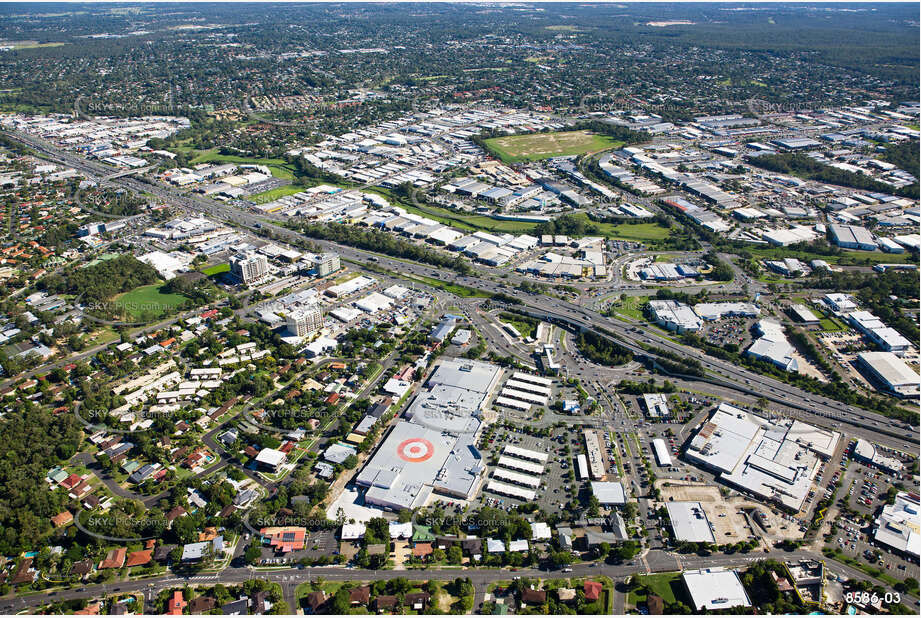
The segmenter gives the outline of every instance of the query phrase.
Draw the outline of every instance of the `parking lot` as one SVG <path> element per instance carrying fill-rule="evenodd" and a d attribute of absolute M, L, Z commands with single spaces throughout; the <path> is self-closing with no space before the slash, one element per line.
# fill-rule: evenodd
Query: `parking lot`
<path fill-rule="evenodd" d="M 839 516 L 836 522 L 836 529 L 832 541 L 828 544 L 837 548 L 845 554 L 855 558 L 866 564 L 882 569 L 889 575 L 898 579 L 904 579 L 908 577 L 918 579 L 919 575 L 918 563 L 907 560 L 892 552 L 892 550 L 880 544 L 876 544 L 872 537 L 874 526 L 860 519 L 848 516 Z"/>
<path fill-rule="evenodd" d="M 559 422 L 570 422 L 575 418 L 583 418 L 581 409 L 566 411 L 555 410 L 553 406 L 557 401 L 578 403 L 579 397 L 579 392 L 574 386 L 567 384 L 561 378 L 553 378 L 550 387 L 551 393 L 546 406 L 533 404 L 527 412 L 493 403 L 492 408 L 495 412 L 499 422 L 506 421 L 519 425 L 523 424 L 532 425 L 541 428 L 549 426 Z M 496 396 L 500 395 L 498 390 Z M 511 373 L 505 376 L 510 377 Z"/>
<path fill-rule="evenodd" d="M 752 318 L 736 317 L 727 317 L 711 322 L 705 322 L 700 331 L 700 336 L 710 343 L 721 347 L 726 344 L 736 344 L 740 350 L 745 349 L 751 342 L 750 328 L 754 322 Z"/>
<path fill-rule="evenodd" d="M 911 576 L 918 580 L 918 564 L 902 558 L 883 545 L 876 543 L 873 538 L 875 519 L 884 505 L 888 488 L 896 479 L 878 470 L 855 461 L 850 461 L 846 471 L 842 475 L 842 486 L 838 494 L 839 501 L 843 501 L 853 514 L 842 513 L 835 521 L 836 528 L 828 545 L 838 549 L 848 555 L 880 569 L 884 569 L 892 576 L 901 579 Z M 909 491 L 918 492 L 917 486 L 909 487 Z"/>
<path fill-rule="evenodd" d="M 521 448 L 550 454 L 541 479 L 541 485 L 536 491 L 537 495 L 535 501 L 539 507 L 548 513 L 561 513 L 572 499 L 578 496 L 580 491 L 587 491 L 586 483 L 570 482 L 570 473 L 574 464 L 574 456 L 582 452 L 581 437 L 578 426 L 562 429 L 553 429 L 551 438 L 526 434 L 521 428 L 505 428 L 493 425 L 488 432 L 483 444 L 483 455 L 489 464 L 483 491 L 470 505 L 474 509 L 482 505 L 509 510 L 513 507 L 531 502 L 495 493 L 484 489 L 497 466 L 491 464 L 498 460 L 506 445 L 511 445 Z M 566 456 L 566 444 L 570 447 L 571 457 Z"/>

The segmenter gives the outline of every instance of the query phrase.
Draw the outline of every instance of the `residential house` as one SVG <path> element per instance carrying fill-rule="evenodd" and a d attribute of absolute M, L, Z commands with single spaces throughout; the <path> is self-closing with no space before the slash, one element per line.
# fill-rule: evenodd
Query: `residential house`
<path fill-rule="evenodd" d="M 109 551 L 104 559 L 99 563 L 98 568 L 101 569 L 122 568 L 125 563 L 127 553 L 127 549 L 124 547 L 120 547 Z"/>
<path fill-rule="evenodd" d="M 249 600 L 246 598 L 242 598 L 229 603 L 221 607 L 221 613 L 224 615 L 249 615 L 248 606 L 249 608 Z"/>
<path fill-rule="evenodd" d="M 204 614 L 214 609 L 217 605 L 216 599 L 212 596 L 202 595 L 192 600 L 189 604 L 189 610 L 191 615 L 199 615 Z"/>
<path fill-rule="evenodd" d="M 393 595 L 380 595 L 375 598 L 374 604 L 374 610 L 378 612 L 391 611 L 396 607 L 398 598 Z"/>
<path fill-rule="evenodd" d="M 314 591 L 308 594 L 305 601 L 306 608 L 310 613 L 317 614 L 319 611 L 325 604 L 327 600 L 326 594 L 321 590 L 319 591 Z"/>
<path fill-rule="evenodd" d="M 145 550 L 135 551 L 128 555 L 125 564 L 126 567 L 142 566 L 151 562 L 152 558 L 153 550 L 149 549 Z"/>
<path fill-rule="evenodd" d="M 182 590 L 175 590 L 173 593 L 168 602 L 166 615 L 182 615 L 184 610 L 188 604 L 184 599 L 183 592 Z"/>
<path fill-rule="evenodd" d="M 407 607 L 417 611 L 423 611 L 427 607 L 431 597 L 430 593 L 422 592 L 417 593 L 408 593 L 404 595 L 404 602 Z"/>
<path fill-rule="evenodd" d="M 59 528 L 71 524 L 74 520 L 73 514 L 70 511 L 66 510 L 52 517 L 51 520 L 55 528 Z"/>
<path fill-rule="evenodd" d="M 541 605 L 545 603 L 547 595 L 546 591 L 527 588 L 522 591 L 521 596 L 522 603 L 526 605 Z"/>
<path fill-rule="evenodd" d="M 370 601 L 370 586 L 360 586 L 349 591 L 350 605 L 355 606 L 367 606 Z"/>
<path fill-rule="evenodd" d="M 584 583 L 583 587 L 586 601 L 592 602 L 597 601 L 600 597 L 603 587 L 601 583 L 589 580 Z"/>

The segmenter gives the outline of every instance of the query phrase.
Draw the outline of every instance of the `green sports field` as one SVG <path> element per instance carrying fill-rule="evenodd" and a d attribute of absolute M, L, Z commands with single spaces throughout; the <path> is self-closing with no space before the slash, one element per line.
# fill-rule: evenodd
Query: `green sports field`
<path fill-rule="evenodd" d="M 540 160 L 554 157 L 578 155 L 619 147 L 625 143 L 607 136 L 595 134 L 583 130 L 551 133 L 536 133 L 492 138 L 485 140 L 486 146 L 504 162 L 509 163 Z"/>
<path fill-rule="evenodd" d="M 220 263 L 222 264 L 217 264 L 204 269 L 203 268 L 201 272 L 207 276 L 213 276 L 221 274 L 230 271 L 230 263 Z"/>
<path fill-rule="evenodd" d="M 185 301 L 187 297 L 178 294 L 163 291 L 163 284 L 153 284 L 151 285 L 141 286 L 123 294 L 118 295 L 114 300 L 115 304 L 124 308 L 129 318 L 134 320 L 155 319 L 171 313 Z"/>

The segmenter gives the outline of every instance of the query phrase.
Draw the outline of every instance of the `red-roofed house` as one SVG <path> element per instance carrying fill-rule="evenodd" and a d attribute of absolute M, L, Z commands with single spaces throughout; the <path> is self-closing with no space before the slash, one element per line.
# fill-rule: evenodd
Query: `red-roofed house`
<path fill-rule="evenodd" d="M 125 565 L 127 567 L 141 566 L 147 564 L 151 561 L 153 550 L 141 550 L 133 552 L 127 556 L 127 559 Z"/>
<path fill-rule="evenodd" d="M 69 491 L 69 496 L 75 499 L 80 500 L 88 494 L 92 492 L 93 488 L 90 484 L 85 481 L 81 480 L 81 482 Z"/>
<path fill-rule="evenodd" d="M 122 568 L 125 563 L 127 551 L 126 547 L 121 547 L 109 551 L 104 559 L 100 562 L 98 567 L 99 569 Z"/>
<path fill-rule="evenodd" d="M 92 604 L 87 605 L 85 608 L 75 611 L 73 615 L 100 615 L 101 609 L 101 602 L 97 602 Z"/>
<path fill-rule="evenodd" d="M 74 518 L 71 512 L 66 510 L 52 517 L 51 520 L 55 528 L 57 528 L 68 525 L 73 522 Z"/>
<path fill-rule="evenodd" d="M 176 519 L 187 514 L 186 510 L 181 506 L 176 506 L 167 513 L 166 516 L 168 527 L 170 527 L 175 519 Z"/>
<path fill-rule="evenodd" d="M 427 542 L 419 542 L 421 543 L 416 543 L 412 550 L 413 557 L 424 558 L 430 556 L 433 552 L 433 548 L 431 543 Z"/>
<path fill-rule="evenodd" d="M 183 611 L 187 605 L 187 603 L 184 599 L 182 590 L 175 590 L 168 603 L 167 615 L 182 615 Z"/>
<path fill-rule="evenodd" d="M 60 483 L 61 486 L 68 490 L 72 489 L 82 482 L 83 479 L 76 473 L 72 473 L 65 479 Z"/>
<path fill-rule="evenodd" d="M 586 600 L 592 602 L 598 600 L 603 589 L 602 584 L 591 580 L 584 583 L 584 592 Z"/>

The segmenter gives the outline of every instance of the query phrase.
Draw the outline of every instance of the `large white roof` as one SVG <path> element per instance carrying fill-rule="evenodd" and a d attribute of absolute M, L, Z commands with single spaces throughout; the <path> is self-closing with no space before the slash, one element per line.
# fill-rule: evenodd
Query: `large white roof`
<path fill-rule="evenodd" d="M 824 456 L 835 450 L 840 434 L 819 429 L 799 421 L 771 420 L 750 414 L 727 404 L 723 403 L 692 440 L 685 456 L 692 462 L 719 471 L 721 480 L 793 509 L 802 507 L 820 463 L 816 454 Z"/>
<path fill-rule="evenodd" d="M 921 519 L 919 515 L 919 499 L 917 495 L 902 492 L 897 494 L 895 503 L 891 505 L 886 505 L 877 521 L 878 528 L 875 535 L 877 541 L 898 550 L 918 557 L 921 550 Z"/>
<path fill-rule="evenodd" d="M 263 448 L 257 455 L 256 460 L 258 463 L 262 463 L 271 466 L 276 466 L 281 464 L 284 460 L 286 456 L 284 452 L 269 448 Z"/>
<path fill-rule="evenodd" d="M 517 447 L 513 445 L 506 445 L 503 452 L 508 455 L 521 458 L 543 462 L 547 462 L 549 455 L 545 453 Z"/>
<path fill-rule="evenodd" d="M 711 568 L 684 572 L 682 576 L 692 599 L 692 611 L 698 611 L 703 607 L 709 609 L 726 609 L 734 607 L 750 607 L 751 603 L 743 586 L 736 572 L 719 568 Z"/>
<path fill-rule="evenodd" d="M 715 541 L 709 520 L 700 502 L 667 502 L 666 507 L 673 531 L 677 540 L 689 542 L 701 542 L 714 543 Z"/>
<path fill-rule="evenodd" d="M 592 493 L 602 505 L 615 504 L 624 504 L 626 500 L 625 492 L 622 484 L 618 482 L 610 482 L 592 481 L 591 485 Z"/>

